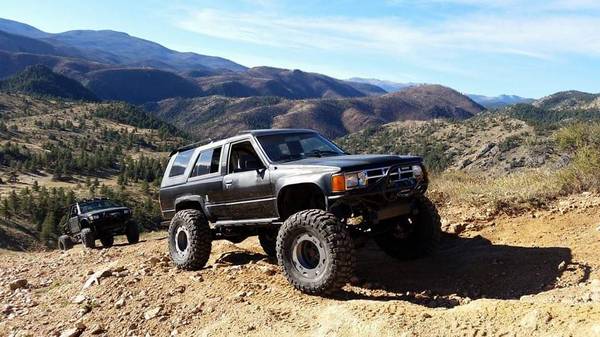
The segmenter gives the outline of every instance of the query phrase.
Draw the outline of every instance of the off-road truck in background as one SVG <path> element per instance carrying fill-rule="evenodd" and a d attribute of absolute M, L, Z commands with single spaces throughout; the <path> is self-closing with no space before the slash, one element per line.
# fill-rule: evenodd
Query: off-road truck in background
<path fill-rule="evenodd" d="M 58 240 L 59 249 L 66 250 L 72 248 L 73 244 L 81 241 L 86 248 L 95 248 L 95 239 L 99 239 L 104 247 L 111 247 L 114 242 L 114 236 L 125 234 L 130 245 L 139 241 L 139 230 L 136 224 L 131 220 L 132 210 L 106 198 L 95 198 L 80 201 L 70 206 L 62 221 L 61 225 L 63 233 Z"/>
<path fill-rule="evenodd" d="M 203 145 L 194 144 L 173 150 L 160 187 L 160 202 L 163 215 L 169 221 L 169 256 L 178 268 L 193 270 L 204 267 L 209 257 L 213 240 L 225 239 L 236 243 L 256 234 L 266 254 L 277 259 L 286 277 L 295 288 L 310 294 L 328 293 L 340 289 L 353 274 L 353 250 L 371 237 L 388 254 L 399 259 L 413 259 L 433 253 L 439 241 L 440 233 L 440 218 L 434 205 L 424 195 L 428 185 L 428 177 L 420 157 L 388 155 L 350 155 L 315 131 L 302 129 L 280 129 L 247 131 L 233 137 Z"/>

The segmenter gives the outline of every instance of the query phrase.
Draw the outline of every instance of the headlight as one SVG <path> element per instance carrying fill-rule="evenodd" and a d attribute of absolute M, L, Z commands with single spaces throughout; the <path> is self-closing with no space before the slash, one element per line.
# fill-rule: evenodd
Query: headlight
<path fill-rule="evenodd" d="M 413 168 L 412 169 L 414 177 L 418 180 L 427 180 L 427 172 L 423 166 L 419 165 L 415 165 L 411 167 Z"/>
<path fill-rule="evenodd" d="M 90 215 L 88 218 L 91 220 L 96 220 L 100 218 L 100 215 L 96 214 L 94 215 Z"/>
<path fill-rule="evenodd" d="M 367 185 L 367 176 L 365 171 L 355 172 L 342 174 L 332 175 L 332 192 L 342 192 L 354 188 L 363 187 Z"/>

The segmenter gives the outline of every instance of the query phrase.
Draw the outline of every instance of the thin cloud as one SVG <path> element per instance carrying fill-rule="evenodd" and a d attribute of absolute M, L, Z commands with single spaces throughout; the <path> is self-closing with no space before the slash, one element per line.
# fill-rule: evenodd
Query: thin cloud
<path fill-rule="evenodd" d="M 597 18 L 580 15 L 563 16 L 551 15 L 524 18 L 514 17 L 472 15 L 456 20 L 452 19 L 432 25 L 422 27 L 409 24 L 395 18 L 299 17 L 256 13 L 247 14 L 210 9 L 206 9 L 193 12 L 177 22 L 178 27 L 207 36 L 260 45 L 292 49 L 303 49 L 340 50 L 364 53 L 381 53 L 393 56 L 412 56 L 430 53 L 445 53 L 452 54 L 468 52 L 508 54 L 544 59 L 550 59 L 566 54 L 600 55 L 600 22 Z"/>

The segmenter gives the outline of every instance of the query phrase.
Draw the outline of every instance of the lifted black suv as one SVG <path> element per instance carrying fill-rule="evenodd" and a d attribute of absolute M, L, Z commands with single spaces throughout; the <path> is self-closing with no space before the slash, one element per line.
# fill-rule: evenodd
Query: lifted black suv
<path fill-rule="evenodd" d="M 70 206 L 67 213 L 63 219 L 61 226 L 64 234 L 59 237 L 58 242 L 59 249 L 63 250 L 67 250 L 71 248 L 75 242 L 82 242 L 85 247 L 90 248 L 95 248 L 95 239 L 99 239 L 104 247 L 111 247 L 114 242 L 114 235 L 120 235 L 125 234 L 129 243 L 137 243 L 139 240 L 139 230 L 137 226 L 131 219 L 132 210 L 106 198 L 94 198 L 96 199 L 82 200 Z"/>
<path fill-rule="evenodd" d="M 435 207 L 424 195 L 429 182 L 420 157 L 388 155 L 349 155 L 333 143 L 314 131 L 301 129 L 247 131 L 227 139 L 200 146 L 195 144 L 178 149 L 172 153 L 160 188 L 160 200 L 163 217 L 171 220 L 169 230 L 169 247 L 171 259 L 180 269 L 202 269 L 209 257 L 212 240 L 226 239 L 236 243 L 256 234 L 266 254 L 276 258 L 289 282 L 298 289 L 309 294 L 329 293 L 342 287 L 353 274 L 353 250 L 371 237 L 388 254 L 399 259 L 413 259 L 433 253 L 439 241 L 440 233 L 440 219 Z"/>

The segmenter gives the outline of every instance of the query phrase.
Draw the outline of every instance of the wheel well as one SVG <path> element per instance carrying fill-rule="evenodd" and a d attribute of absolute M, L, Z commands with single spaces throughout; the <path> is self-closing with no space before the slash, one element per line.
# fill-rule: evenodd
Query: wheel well
<path fill-rule="evenodd" d="M 291 215 L 299 211 L 307 209 L 321 209 L 325 210 L 326 206 L 325 201 L 325 196 L 323 192 L 316 184 L 309 183 L 292 185 L 283 187 L 279 192 L 277 201 L 278 213 L 281 219 L 286 219 Z"/>
<path fill-rule="evenodd" d="M 201 204 L 197 201 L 185 200 L 187 201 L 182 201 L 176 204 L 176 212 L 187 209 L 194 209 L 198 210 L 203 211 Z"/>

